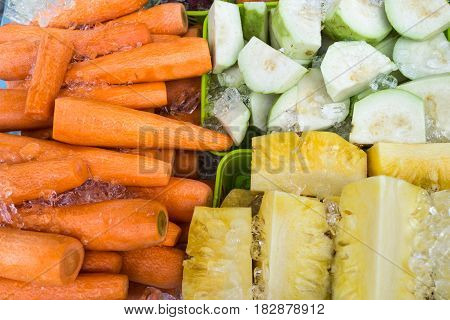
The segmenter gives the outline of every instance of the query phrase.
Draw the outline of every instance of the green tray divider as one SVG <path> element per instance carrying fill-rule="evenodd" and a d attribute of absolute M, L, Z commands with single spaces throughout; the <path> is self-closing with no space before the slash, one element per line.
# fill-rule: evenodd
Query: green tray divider
<path fill-rule="evenodd" d="M 221 160 L 217 170 L 214 194 L 213 203 L 213 207 L 219 207 L 224 197 L 232 190 L 236 188 L 245 189 L 249 189 L 250 185 L 251 162 L 252 150 L 248 149 L 237 149 L 226 154 Z"/>

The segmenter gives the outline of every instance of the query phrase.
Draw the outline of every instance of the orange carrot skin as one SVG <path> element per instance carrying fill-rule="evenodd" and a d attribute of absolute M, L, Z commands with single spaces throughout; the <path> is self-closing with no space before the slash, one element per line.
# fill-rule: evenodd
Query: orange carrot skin
<path fill-rule="evenodd" d="M 153 83 L 148 83 L 125 86 L 112 86 L 86 87 L 82 86 L 61 90 L 59 97 L 75 97 L 87 99 L 114 104 L 134 109 L 139 109 L 158 108 L 167 105 L 167 97 L 166 86 L 164 82 L 155 82 Z"/>
<path fill-rule="evenodd" d="M 85 254 L 81 272 L 86 273 L 109 273 L 116 274 L 120 272 L 122 265 L 122 257 L 120 254 L 113 252 L 91 251 L 86 251 Z"/>
<path fill-rule="evenodd" d="M 193 26 L 188 28 L 188 31 L 182 36 L 185 37 L 202 37 L 202 29 L 203 29 L 201 25 L 195 25 Z"/>
<path fill-rule="evenodd" d="M 128 275 L 130 281 L 165 289 L 170 289 L 175 288 L 181 285 L 182 273 L 182 265 L 184 257 L 184 252 L 178 249 L 166 247 L 150 247 L 145 249 L 123 252 L 123 262 L 122 273 Z"/>
<path fill-rule="evenodd" d="M 72 189 L 81 185 L 88 179 L 90 175 L 88 167 L 85 162 L 80 159 L 64 159 L 62 160 L 35 161 L 19 164 L 8 165 L 0 167 L 0 184 L 3 190 L 7 190 L 6 194 L 0 195 L 0 200 L 7 201 L 12 201 L 15 205 L 24 201 L 38 198 L 48 195 L 52 192 L 60 193 Z"/>
<path fill-rule="evenodd" d="M 47 129 L 29 130 L 22 130 L 21 133 L 22 136 L 25 136 L 33 138 L 40 139 L 48 140 L 52 139 L 52 128 L 45 128 Z"/>
<path fill-rule="evenodd" d="M 97 83 L 120 84 L 150 82 L 165 81 L 195 77 L 206 73 L 211 70 L 211 58 L 208 45 L 206 39 L 196 38 L 180 38 L 179 40 L 168 42 L 150 43 L 139 48 L 132 49 L 124 52 L 118 52 L 89 61 L 86 61 L 74 64 L 72 68 L 66 74 L 66 83 Z"/>
<path fill-rule="evenodd" d="M 0 79 L 11 81 L 18 80 L 23 80 L 29 76 L 31 68 L 36 58 L 38 45 L 37 41 L 21 40 L 19 41 L 0 43 Z"/>
<path fill-rule="evenodd" d="M 37 207 L 29 209 L 23 208 L 18 210 L 21 218 L 20 223 L 25 229 L 70 235 L 80 240 L 87 250 L 104 251 L 125 251 L 138 249 L 160 244 L 165 240 L 168 221 L 166 208 L 158 202 L 138 199 L 114 200 L 97 203 L 64 207 Z"/>
<path fill-rule="evenodd" d="M 149 9 L 135 12 L 126 16 L 124 16 L 113 21 L 110 23 L 145 23 L 149 29 L 150 33 L 157 34 L 182 35 L 186 33 L 188 29 L 188 20 L 186 11 L 184 5 L 177 3 L 169 3 L 155 6 Z"/>
<path fill-rule="evenodd" d="M 4 132 L 13 131 L 43 128 L 49 128 L 52 124 L 52 120 L 35 120 L 25 114 L 25 106 L 27 95 L 27 91 L 23 90 L 9 89 L 5 90 L 0 89 L 0 131 Z"/>
<path fill-rule="evenodd" d="M 172 178 L 166 187 L 143 188 L 129 187 L 128 190 L 132 197 L 158 201 L 166 206 L 170 219 L 177 222 L 190 222 L 193 214 L 195 206 L 210 206 L 212 199 L 212 191 L 210 187 L 204 183 L 195 180 L 176 178 Z"/>
<path fill-rule="evenodd" d="M 62 286 L 46 286 L 31 284 L 23 282 L 0 278 L 0 299 L 5 300 L 121 300 L 126 299 L 128 290 L 128 279 L 126 275 L 110 274 L 80 274 L 73 283 Z"/>
<path fill-rule="evenodd" d="M 53 141 L 48 141 L 21 136 L 0 133 L 0 163 L 14 164 L 35 160 L 41 161 L 57 159 L 73 156 L 81 158 L 88 164 L 92 177 L 105 181 L 120 184 L 127 186 L 164 186 L 168 184 L 172 170 L 171 164 L 151 158 L 144 158 L 137 155 L 128 154 L 95 148 L 81 147 L 63 144 Z"/>
<path fill-rule="evenodd" d="M 54 37 L 46 33 L 41 39 L 36 59 L 36 63 L 26 101 L 25 114 L 39 120 L 46 120 L 50 118 L 52 113 L 53 103 L 59 92 L 62 84 L 70 61 L 73 55 L 73 45 L 69 42 Z"/>
<path fill-rule="evenodd" d="M 13 81 L 6 81 L 6 88 L 8 89 L 27 90 L 29 89 L 30 81 L 28 80 L 17 80 Z"/>
<path fill-rule="evenodd" d="M 82 244 L 77 240 L 73 238 L 61 235 L 25 231 L 2 227 L 0 230 L 0 259 L 0 276 L 9 279 L 47 285 L 63 285 L 73 282 L 77 276 L 82 264 L 84 255 L 84 250 Z M 0 289 L 0 295 L 4 291 Z"/>
<path fill-rule="evenodd" d="M 161 245 L 163 246 L 172 247 L 176 246 L 180 238 L 181 234 L 181 228 L 177 225 L 171 222 L 169 222 L 167 233 L 166 237 L 164 241 Z"/>
<path fill-rule="evenodd" d="M 130 109 L 115 105 L 83 100 L 75 98 L 60 98 L 55 101 L 55 109 L 53 129 L 53 139 L 63 142 L 91 146 L 134 148 L 178 149 L 209 151 L 214 150 L 218 151 L 230 149 L 232 142 L 231 138 L 227 135 L 187 123 L 166 118 L 158 115 Z"/>
<path fill-rule="evenodd" d="M 131 48 L 152 42 L 152 38 L 145 24 L 137 24 L 115 25 L 101 25 L 89 30 L 72 30 L 52 28 L 41 28 L 37 26 L 10 24 L 0 27 L 0 43 L 9 42 L 8 46 L 10 51 L 4 52 L 0 50 L 0 61 L 7 60 L 7 55 L 3 59 L 3 54 L 11 54 L 13 51 L 16 61 L 20 56 L 26 63 L 24 69 L 28 74 L 35 56 L 37 52 L 38 44 L 35 45 L 34 51 L 30 50 L 25 52 L 15 49 L 16 47 L 20 48 L 20 43 L 25 40 L 29 42 L 39 42 L 43 34 L 48 33 L 60 38 L 64 38 L 68 41 L 72 41 L 74 48 L 75 57 L 85 57 L 91 59 L 127 48 Z M 0 48 L 6 48 L 7 46 L 0 45 Z M 17 63 L 15 60 L 11 62 Z"/>
<path fill-rule="evenodd" d="M 199 167 L 198 158 L 198 154 L 194 151 L 178 150 L 176 154 L 175 160 L 173 168 L 174 168 L 174 176 L 194 179 L 198 177 L 198 171 Z"/>
<path fill-rule="evenodd" d="M 56 15 L 44 11 L 39 15 L 46 17 L 51 16 L 48 25 L 49 27 L 64 28 L 68 28 L 81 25 L 94 24 L 110 20 L 126 15 L 139 9 L 145 5 L 147 1 L 145 0 L 129 0 L 125 1 L 121 0 L 74 0 L 74 5 L 60 9 Z M 50 9 L 54 14 L 55 9 Z"/>
<path fill-rule="evenodd" d="M 151 37 L 151 42 L 157 43 L 164 42 L 169 42 L 174 41 L 180 39 L 180 36 L 174 35 L 155 34 L 151 34 L 150 39 Z"/>

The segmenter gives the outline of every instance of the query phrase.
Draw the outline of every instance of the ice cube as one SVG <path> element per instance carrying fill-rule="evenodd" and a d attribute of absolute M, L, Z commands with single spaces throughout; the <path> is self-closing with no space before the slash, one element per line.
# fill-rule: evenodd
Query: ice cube
<path fill-rule="evenodd" d="M 22 24 L 29 24 L 33 21 L 37 21 L 41 27 L 47 27 L 51 19 L 59 14 L 64 9 L 72 8 L 75 4 L 75 0 L 9 0 L 5 9 L 4 16 L 10 20 Z"/>
<path fill-rule="evenodd" d="M 389 89 L 394 89 L 396 88 L 398 84 L 398 80 L 392 75 L 383 74 L 379 74 L 370 84 L 370 88 L 374 91 Z"/>
<path fill-rule="evenodd" d="M 374 6 L 381 7 L 385 6 L 384 5 L 384 0 L 369 0 L 369 3 Z"/>

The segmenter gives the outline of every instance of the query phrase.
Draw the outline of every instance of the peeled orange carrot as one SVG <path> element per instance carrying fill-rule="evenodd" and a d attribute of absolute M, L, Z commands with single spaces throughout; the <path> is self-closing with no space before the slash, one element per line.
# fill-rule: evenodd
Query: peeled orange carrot
<path fill-rule="evenodd" d="M 40 139 L 48 140 L 52 138 L 52 128 L 45 128 L 47 129 L 28 130 L 21 130 L 21 135 L 33 138 Z"/>
<path fill-rule="evenodd" d="M 182 273 L 182 265 L 184 257 L 184 252 L 178 249 L 166 247 L 150 247 L 145 249 L 123 252 L 123 262 L 122 273 L 127 275 L 131 281 L 160 288 L 167 289 L 175 288 L 181 285 Z"/>
<path fill-rule="evenodd" d="M 0 185 L 3 191 L 0 195 L 0 200 L 13 202 L 15 204 L 34 199 L 47 195 L 51 192 L 60 193 L 72 189 L 81 185 L 89 178 L 90 174 L 87 166 L 85 162 L 79 159 L 65 159 L 61 160 L 35 161 L 19 164 L 8 165 L 0 167 Z"/>
<path fill-rule="evenodd" d="M 73 47 L 72 43 L 63 39 L 59 39 L 49 34 L 45 34 L 41 39 L 38 51 L 36 58 L 36 62 L 31 81 L 26 102 L 25 110 L 25 114 L 30 116 L 38 120 L 47 120 L 51 117 L 53 109 L 54 101 L 58 94 L 63 83 L 66 72 L 70 61 L 73 55 Z"/>
<path fill-rule="evenodd" d="M 61 90 L 59 97 L 75 97 L 110 103 L 134 109 L 141 109 L 156 108 L 164 106 L 167 104 L 167 96 L 166 87 L 164 82 L 156 82 L 152 83 L 147 83 L 124 86 L 110 86 L 88 87 L 82 86 Z"/>
<path fill-rule="evenodd" d="M 10 164 L 26 162 L 32 160 L 38 160 L 42 161 L 62 158 L 71 156 L 75 156 L 84 160 L 88 165 L 92 176 L 104 181 L 121 184 L 127 186 L 163 186 L 168 184 L 172 170 L 171 164 L 151 158 L 142 159 L 139 155 L 128 154 L 95 148 L 81 147 L 64 144 L 53 141 L 48 141 L 21 136 L 0 133 L 0 163 L 5 163 Z"/>
<path fill-rule="evenodd" d="M 155 34 L 154 34 L 153 33 L 150 37 L 152 41 L 150 42 L 156 42 L 154 43 L 163 42 L 169 42 L 174 41 L 180 39 L 180 37 L 176 35 Z"/>
<path fill-rule="evenodd" d="M 20 221 L 14 225 L 22 225 L 25 229 L 70 235 L 80 240 L 87 250 L 106 251 L 125 251 L 138 249 L 160 244 L 164 241 L 167 231 L 168 219 L 165 207 L 157 202 L 138 199 L 131 199 L 127 200 L 114 200 L 97 203 L 64 207 L 42 207 L 22 208 L 18 210 Z"/>
<path fill-rule="evenodd" d="M 8 89 L 29 90 L 30 80 L 14 80 L 12 81 L 5 81 L 6 83 L 6 88 Z"/>
<path fill-rule="evenodd" d="M 27 90 L 21 90 L 11 89 L 3 90 L 0 89 L 0 131 L 5 132 L 41 128 L 49 128 L 52 124 L 52 120 L 35 120 L 25 114 L 25 106 L 27 95 Z"/>
<path fill-rule="evenodd" d="M 86 251 L 85 254 L 83 263 L 81 268 L 81 272 L 90 273 L 119 273 L 121 269 L 122 265 L 122 256 L 119 254 L 114 252 L 92 251 Z"/>
<path fill-rule="evenodd" d="M 0 299 L 5 300 L 117 300 L 126 299 L 128 290 L 128 279 L 126 275 L 108 274 L 80 274 L 75 281 L 69 284 L 61 286 L 45 286 L 0 278 Z"/>
<path fill-rule="evenodd" d="M 84 250 L 82 244 L 77 240 L 67 236 L 26 231 L 2 227 L 0 231 L 0 277 L 6 278 L 19 281 L 31 282 L 39 284 L 52 285 L 63 285 L 73 282 L 77 276 L 82 264 L 84 255 Z M 0 290 L 0 295 L 4 294 L 4 290 Z"/>
<path fill-rule="evenodd" d="M 195 151 L 177 150 L 176 154 L 173 168 L 175 176 L 195 179 L 198 175 L 199 164 L 198 155 Z"/>
<path fill-rule="evenodd" d="M 200 150 L 228 150 L 232 144 L 231 138 L 227 135 L 187 123 L 169 119 L 158 115 L 130 109 L 110 104 L 73 98 L 60 98 L 55 101 L 55 110 L 53 128 L 53 139 L 64 142 L 92 146 L 135 148 L 177 149 Z"/>
<path fill-rule="evenodd" d="M 138 24 L 112 25 L 103 25 L 87 30 L 72 30 L 52 28 L 41 28 L 37 26 L 10 24 L 0 27 L 0 61 L 8 61 L 8 57 L 14 54 L 14 60 L 10 61 L 10 66 L 22 67 L 22 74 L 28 75 L 37 52 L 38 44 L 43 34 L 50 34 L 67 40 L 72 42 L 74 47 L 74 55 L 78 58 L 87 58 L 91 59 L 124 49 L 132 48 L 152 42 L 152 38 L 145 24 Z M 28 41 L 30 44 L 28 50 L 20 50 Z M 6 66 L 0 65 L 0 71 L 6 73 Z"/>
<path fill-rule="evenodd" d="M 48 27 L 67 28 L 82 25 L 99 23 L 120 17 L 135 11 L 144 6 L 147 2 L 147 0 L 107 0 L 73 0 L 73 4 L 58 8 L 52 7 L 37 14 L 36 18 L 39 20 L 39 17 L 50 17 L 48 23 Z"/>
<path fill-rule="evenodd" d="M 80 62 L 73 65 L 66 75 L 66 83 L 96 83 L 121 84 L 166 81 L 199 76 L 211 70 L 211 57 L 206 39 L 196 38 L 179 38 L 181 39 L 169 42 L 150 43 L 139 48 L 132 49 L 124 52 L 118 52 L 89 61 Z"/>
<path fill-rule="evenodd" d="M 158 201 L 166 206 L 170 219 L 177 222 L 189 222 L 191 221 L 195 206 L 210 206 L 212 199 L 212 191 L 209 186 L 199 181 L 187 179 L 176 178 L 172 178 L 167 186 L 163 187 L 146 188 L 130 187 L 128 189 L 132 197 Z"/>
<path fill-rule="evenodd" d="M 0 79 L 9 81 L 14 80 L 24 80 L 29 76 L 31 68 L 36 58 L 39 43 L 37 41 L 21 40 L 19 41 L 6 42 L 0 44 Z"/>
<path fill-rule="evenodd" d="M 200 25 L 196 25 L 189 27 L 187 32 L 182 36 L 184 37 L 202 37 L 202 26 Z"/>
<path fill-rule="evenodd" d="M 152 34 L 163 34 L 182 35 L 186 33 L 188 28 L 188 20 L 186 11 L 184 5 L 177 3 L 170 3 L 166 4 L 158 5 L 146 10 L 142 10 L 117 19 L 110 23 L 145 23 Z"/>
<path fill-rule="evenodd" d="M 177 225 L 171 222 L 169 222 L 167 233 L 166 237 L 164 241 L 161 245 L 164 246 L 172 247 L 176 245 L 177 244 L 181 234 L 181 228 Z"/>

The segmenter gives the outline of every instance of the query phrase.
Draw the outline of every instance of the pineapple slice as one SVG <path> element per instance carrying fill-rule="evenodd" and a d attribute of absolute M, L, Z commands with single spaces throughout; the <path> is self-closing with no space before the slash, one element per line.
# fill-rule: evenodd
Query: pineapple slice
<path fill-rule="evenodd" d="M 252 299 L 252 262 L 250 253 L 251 243 L 251 208 L 216 208 L 196 207 L 190 227 L 187 249 L 187 254 L 192 257 L 184 262 L 183 280 L 182 287 L 183 298 L 189 300 L 235 300 Z"/>
<path fill-rule="evenodd" d="M 278 191 L 265 192 L 260 211 L 256 217 L 253 228 L 256 242 L 261 244 L 260 253 L 256 258 L 257 266 L 254 271 L 256 283 L 255 288 L 255 299 L 293 300 L 300 299 L 324 299 L 328 297 L 330 286 L 329 270 L 332 257 L 332 241 L 329 236 L 329 228 L 327 224 L 324 205 L 316 199 L 298 196 Z"/>
<path fill-rule="evenodd" d="M 342 189 L 348 183 L 362 179 L 367 176 L 367 158 L 364 152 L 335 133 L 312 131 L 304 133 L 301 137 L 292 132 L 278 133 L 253 138 L 252 172 L 251 177 L 251 189 L 255 191 L 262 191 L 277 190 L 297 194 L 320 197 L 331 196 L 339 196 Z"/>
<path fill-rule="evenodd" d="M 427 256 L 428 248 L 427 220 L 429 216 L 430 199 L 426 191 L 405 181 L 385 176 L 378 176 L 351 183 L 344 188 L 340 200 L 340 210 L 342 217 L 338 224 L 337 232 L 335 240 L 336 248 L 336 254 L 333 269 L 333 299 L 404 299 L 431 298 L 433 285 L 429 260 Z"/>
<path fill-rule="evenodd" d="M 426 189 L 435 190 L 450 189 L 450 143 L 422 144 L 406 144 L 384 143 L 378 143 L 368 150 L 368 168 L 369 176 L 386 175 L 402 179 Z"/>

